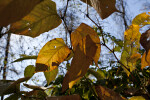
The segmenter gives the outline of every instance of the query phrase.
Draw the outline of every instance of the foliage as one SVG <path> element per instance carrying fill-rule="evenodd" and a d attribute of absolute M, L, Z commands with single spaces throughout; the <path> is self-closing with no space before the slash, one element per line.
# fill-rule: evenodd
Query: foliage
<path fill-rule="evenodd" d="M 78 100 L 83 99 L 87 99 L 94 100 L 92 99 L 111 100 L 120 100 L 127 99 L 127 97 L 133 97 L 128 100 L 133 100 L 138 98 L 139 100 L 143 99 L 144 100 L 150 98 L 150 93 L 149 89 L 150 85 L 149 77 L 150 75 L 150 71 L 149 67 L 145 67 L 150 65 L 149 52 L 149 35 L 150 29 L 141 35 L 140 28 L 144 26 L 149 24 L 150 15 L 145 13 L 140 14 L 133 19 L 132 23 L 124 33 L 124 41 L 119 40 L 107 33 L 102 30 L 102 27 L 95 23 L 89 16 L 87 10 L 87 17 L 96 25 L 94 29 L 82 22 L 79 27 L 72 32 L 68 28 L 65 17 L 66 19 L 67 5 L 65 12 L 59 16 L 57 13 L 56 6 L 55 2 L 50 0 L 32 0 L 28 5 L 29 1 L 24 2 L 18 1 L 6 0 L 0 2 L 0 16 L 1 14 L 0 20 L 4 20 L 0 25 L 3 26 L 10 24 L 10 29 L 11 30 L 7 31 L 15 34 L 28 36 L 32 37 L 36 37 L 43 33 L 58 27 L 63 20 L 64 25 L 70 36 L 71 41 L 70 46 L 61 38 L 56 38 L 47 42 L 39 52 L 38 56 L 28 56 L 15 60 L 14 62 L 30 59 L 36 59 L 36 66 L 31 65 L 27 66 L 24 72 L 25 78 L 21 78 L 14 82 L 12 82 L 8 85 L 6 84 L 7 88 L 2 91 L 1 95 L 11 94 L 6 100 L 10 98 L 18 99 L 19 98 L 32 100 L 33 99 L 62 100 L 73 99 Z M 80 0 L 87 3 L 95 9 L 102 19 L 106 18 L 116 11 L 118 11 L 115 6 L 117 0 Z M 33 90 L 31 91 L 21 91 L 19 87 L 21 83 L 30 79 L 36 72 L 44 72 L 45 77 L 47 81 L 47 85 L 45 87 L 35 86 L 28 84 L 22 84 L 27 87 Z M 111 69 L 109 70 L 105 68 L 101 69 L 98 64 L 101 50 L 101 45 L 105 46 L 115 57 L 117 62 L 111 60 L 110 65 Z M 61 63 L 67 61 L 66 67 L 67 73 L 63 76 L 58 76 L 58 68 Z M 111 39 L 115 44 L 115 48 L 111 49 L 107 46 L 107 38 Z M 29 9 L 18 9 L 12 16 L 9 16 L 10 11 L 16 7 L 22 6 Z M 117 58 L 115 52 L 121 52 L 121 59 Z M 140 48 L 140 43 L 146 51 L 144 54 Z M 90 68 L 90 65 L 94 65 L 96 68 Z M 91 79 L 90 75 L 93 75 L 95 79 Z M 61 97 L 47 97 L 49 96 L 59 96 Z M 16 1 L 17 3 L 20 6 L 16 6 Z M 67 64 L 71 61 L 71 65 Z M 2 15 L 3 11 L 6 14 Z M 103 40 L 100 43 L 100 38 Z M 3 19 L 5 16 L 7 19 Z M 7 20 L 10 17 L 12 19 Z M 66 2 L 69 3 L 69 0 Z M 72 95 L 77 94 L 79 95 Z"/>

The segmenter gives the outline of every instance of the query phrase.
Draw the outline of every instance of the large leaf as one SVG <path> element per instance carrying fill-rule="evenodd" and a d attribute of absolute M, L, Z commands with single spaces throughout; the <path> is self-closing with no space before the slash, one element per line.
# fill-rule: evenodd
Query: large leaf
<path fill-rule="evenodd" d="M 139 25 L 142 27 L 148 24 L 150 24 L 150 11 L 147 15 L 146 13 L 147 12 L 140 14 L 135 17 L 132 22 L 132 24 Z"/>
<path fill-rule="evenodd" d="M 64 61 L 67 57 L 68 55 L 71 51 L 64 42 L 62 38 L 58 38 L 54 39 L 46 43 L 40 51 L 38 55 L 38 57 L 36 63 L 36 72 L 40 72 L 51 71 L 57 68 L 60 63 Z"/>
<path fill-rule="evenodd" d="M 61 96 L 53 97 L 47 97 L 47 100 L 81 100 L 81 97 L 79 95 L 75 94 L 75 95 Z"/>
<path fill-rule="evenodd" d="M 89 0 L 88 1 L 88 4 L 93 6 L 102 19 L 104 19 L 108 17 L 113 13 L 117 11 L 116 6 L 115 8 L 116 0 Z M 86 3 L 86 0 L 80 0 L 82 1 Z M 89 2 L 90 1 L 90 4 Z"/>
<path fill-rule="evenodd" d="M 55 38 L 57 39 L 54 39 L 46 43 L 45 45 L 40 51 L 38 55 L 38 57 L 36 63 L 36 72 L 42 71 L 42 73 L 43 71 L 46 78 L 48 84 L 55 79 L 56 76 L 58 72 L 58 65 L 62 62 L 67 58 L 71 51 L 64 42 L 63 39 L 59 38 Z"/>
<path fill-rule="evenodd" d="M 30 13 L 30 12 L 34 7 L 35 6 L 43 0 L 24 0 L 26 1 L 22 0 L 0 0 L 0 26 L 5 26 L 11 23 L 13 23 L 19 20 L 25 16 L 29 13 Z"/>
<path fill-rule="evenodd" d="M 106 88 L 102 86 L 95 86 L 96 91 L 100 100 L 123 100 L 122 96 L 121 98 L 120 95 L 113 91 L 113 90 Z"/>
<path fill-rule="evenodd" d="M 48 31 L 55 28 L 61 24 L 61 20 L 57 13 L 56 9 L 56 5 L 55 2 L 54 2 L 50 0 L 45 0 L 39 4 L 26 16 L 20 21 L 17 22 L 12 24 L 10 28 L 10 32 L 21 35 L 24 35 L 34 37 L 39 36 L 40 34 Z"/>
<path fill-rule="evenodd" d="M 26 67 L 24 73 L 24 77 L 32 77 L 34 75 L 35 71 L 35 67 L 32 65 L 30 65 Z"/>
<path fill-rule="evenodd" d="M 139 49 L 140 45 L 139 40 L 140 42 L 140 37 L 141 33 L 139 31 L 140 27 L 137 25 L 132 25 L 124 32 L 125 38 L 124 43 L 124 47 L 121 57 L 121 61 L 124 65 L 124 66 L 122 66 L 124 70 L 127 74 L 128 76 L 131 74 L 129 73 L 136 69 L 136 62 L 141 56 L 141 55 L 137 53 Z M 124 67 L 125 66 L 126 66 L 126 68 Z M 129 70 L 127 70 L 128 68 Z M 128 71 L 130 70 L 130 72 Z"/>
<path fill-rule="evenodd" d="M 63 81 L 62 87 L 62 91 L 65 91 L 68 87 L 71 88 L 72 88 L 73 85 L 85 75 L 88 69 L 90 64 L 92 64 L 93 60 L 94 55 L 95 56 L 97 48 L 96 44 L 93 42 L 89 35 L 86 36 L 86 37 L 81 40 L 80 39 L 80 44 L 77 45 L 75 51 L 73 59 L 71 63 L 71 66 L 68 71 Z"/>
<path fill-rule="evenodd" d="M 97 65 L 100 55 L 101 48 L 99 36 L 97 34 L 91 27 L 83 23 L 71 34 L 71 40 L 73 48 L 73 50 L 75 50 L 77 45 L 78 45 L 78 44 L 82 46 L 82 45 L 86 45 L 84 41 L 83 43 L 82 40 L 85 40 L 87 35 L 91 36 L 89 38 L 92 40 L 88 42 L 91 42 L 92 41 L 97 48 L 96 51 L 95 55 L 91 57 L 94 59 L 96 65 Z M 85 55 L 86 53 L 86 51 L 84 50 Z M 85 49 L 83 47 L 80 48 Z M 89 56 L 88 53 L 87 55 Z"/>

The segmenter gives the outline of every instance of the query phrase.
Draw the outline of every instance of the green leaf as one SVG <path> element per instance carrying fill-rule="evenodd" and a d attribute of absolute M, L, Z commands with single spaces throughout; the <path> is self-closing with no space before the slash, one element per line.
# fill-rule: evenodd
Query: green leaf
<path fill-rule="evenodd" d="M 13 23 L 19 20 L 25 16 L 29 13 L 30 13 L 30 12 L 36 5 L 42 1 L 43 0 L 24 0 L 26 1 L 22 0 L 0 0 L 0 26 L 7 26 L 8 24 Z"/>
<path fill-rule="evenodd" d="M 58 14 L 57 15 L 56 6 L 55 2 L 54 2 L 50 0 L 45 0 L 39 4 L 26 16 L 21 20 L 17 22 L 12 24 L 10 27 L 10 32 L 15 34 L 24 35 L 32 37 L 34 37 L 38 36 L 42 33 L 46 32 L 55 28 L 61 24 L 61 20 Z"/>
<path fill-rule="evenodd" d="M 21 62 L 20 61 L 33 59 L 37 59 L 37 56 L 24 56 L 24 57 L 17 59 L 11 63 L 17 62 Z"/>
<path fill-rule="evenodd" d="M 47 81 L 48 86 L 50 82 L 54 80 L 55 80 L 56 77 L 58 72 L 58 68 L 55 69 L 51 71 L 45 72 L 44 73 L 45 77 Z"/>
<path fill-rule="evenodd" d="M 35 67 L 32 65 L 30 65 L 26 67 L 24 73 L 24 77 L 32 77 L 34 75 L 35 71 Z"/>

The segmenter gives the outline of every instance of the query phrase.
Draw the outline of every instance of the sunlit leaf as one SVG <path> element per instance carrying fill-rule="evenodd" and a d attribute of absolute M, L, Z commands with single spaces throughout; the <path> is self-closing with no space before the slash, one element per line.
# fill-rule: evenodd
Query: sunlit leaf
<path fill-rule="evenodd" d="M 138 53 L 137 53 L 140 47 L 140 42 L 139 44 L 140 38 L 141 33 L 139 31 L 140 27 L 137 25 L 131 25 L 124 33 L 124 39 L 125 37 L 124 43 L 124 47 L 121 57 L 121 61 L 124 66 L 122 66 L 122 67 L 129 77 L 130 73 L 131 72 L 136 69 L 136 61 L 142 56 Z"/>
<path fill-rule="evenodd" d="M 116 0 L 89 0 L 88 1 L 89 6 L 90 5 L 92 5 L 92 8 L 93 6 L 102 19 L 104 19 L 108 17 L 113 13 L 117 11 L 116 6 L 115 8 Z M 86 0 L 80 0 L 82 1 L 86 3 Z M 90 1 L 90 4 L 89 2 Z"/>
<path fill-rule="evenodd" d="M 54 2 L 50 0 L 45 0 L 39 4 L 26 16 L 21 20 L 17 22 L 12 24 L 10 28 L 10 32 L 11 32 L 15 34 L 24 35 L 34 37 L 39 36 L 40 34 L 48 31 L 55 28 L 61 24 L 61 20 L 57 13 L 56 9 L 56 5 L 55 2 Z"/>
<path fill-rule="evenodd" d="M 67 58 L 68 54 L 70 54 L 71 51 L 64 42 L 63 39 L 59 38 L 55 38 L 57 39 L 54 39 L 46 43 L 45 45 L 40 51 L 38 55 L 38 57 L 36 63 L 36 72 L 40 72 L 40 71 L 44 72 L 44 74 L 46 78 L 48 84 L 55 79 L 56 76 L 58 72 L 58 68 L 59 64 L 65 60 Z"/>
<path fill-rule="evenodd" d="M 91 36 L 89 38 L 93 40 L 89 41 L 89 42 L 93 41 L 97 48 L 96 51 L 96 53 L 93 58 L 96 65 L 97 65 L 100 55 L 101 48 L 99 36 L 97 34 L 91 27 L 83 23 L 71 34 L 71 40 L 73 48 L 73 50 L 75 50 L 77 45 L 79 44 L 80 46 L 84 46 L 85 44 L 86 43 L 81 41 L 84 40 L 85 41 L 87 35 Z M 88 51 L 84 50 L 84 53 L 88 55 L 86 56 L 91 56 L 86 53 Z M 86 48 L 82 47 L 80 48 L 84 49 Z"/>
<path fill-rule="evenodd" d="M 81 100 L 80 96 L 76 94 L 73 95 L 65 96 L 50 97 L 47 97 L 47 100 Z"/>
<path fill-rule="evenodd" d="M 40 72 L 39 71 L 43 72 L 47 71 L 51 71 L 57 68 L 60 63 L 64 61 L 67 57 L 68 55 L 71 51 L 64 42 L 65 41 L 61 38 L 58 38 L 54 39 L 46 43 L 40 51 L 38 55 L 38 57 L 36 63 L 36 72 Z"/>
<path fill-rule="evenodd" d="M 35 71 L 35 67 L 32 65 L 30 65 L 26 67 L 24 73 L 24 77 L 32 77 L 34 75 Z"/>
<path fill-rule="evenodd" d="M 141 69 L 145 68 L 146 66 L 150 66 L 150 49 L 146 55 L 146 51 L 143 55 L 141 61 Z"/>
<path fill-rule="evenodd" d="M 140 96 L 134 96 L 129 99 L 130 100 L 146 100 L 144 97 Z"/>
<path fill-rule="evenodd" d="M 65 91 L 68 87 L 71 88 L 72 88 L 73 85 L 85 75 L 88 69 L 90 64 L 93 62 L 93 58 L 95 55 L 97 48 L 96 44 L 93 42 L 89 35 L 86 36 L 86 37 L 81 40 L 80 39 L 80 44 L 77 45 L 75 50 L 73 59 L 71 63 L 71 66 L 68 71 L 63 81 L 62 87 L 62 91 Z"/>
<path fill-rule="evenodd" d="M 142 27 L 148 24 L 150 24 L 150 13 L 147 14 L 146 12 L 143 13 L 138 15 L 133 19 L 132 24 L 139 25 Z"/>
<path fill-rule="evenodd" d="M 95 86 L 96 91 L 100 100 L 123 100 L 123 98 L 118 94 L 112 90 L 104 87 L 102 86 Z"/>
<path fill-rule="evenodd" d="M 22 0 L 0 0 L 0 26 L 6 26 L 11 23 L 13 23 L 19 20 L 25 16 L 29 13 L 30 13 L 30 12 L 34 7 L 35 6 L 43 0 L 24 0 L 26 1 Z"/>
<path fill-rule="evenodd" d="M 17 59 L 11 63 L 17 62 L 20 62 L 21 61 L 33 59 L 37 59 L 37 56 L 26 56 L 22 57 L 18 59 Z"/>

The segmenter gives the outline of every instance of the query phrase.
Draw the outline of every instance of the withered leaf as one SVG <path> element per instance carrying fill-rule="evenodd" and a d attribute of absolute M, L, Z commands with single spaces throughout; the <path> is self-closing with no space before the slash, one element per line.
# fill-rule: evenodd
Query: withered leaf
<path fill-rule="evenodd" d="M 140 43 L 146 51 L 148 54 L 148 52 L 150 48 L 150 29 L 148 30 L 144 33 L 142 34 L 140 39 Z"/>
<path fill-rule="evenodd" d="M 91 40 L 92 41 L 93 41 L 97 48 L 96 50 L 96 54 L 93 56 L 92 57 L 96 65 L 99 66 L 97 65 L 100 55 L 101 48 L 99 36 L 97 34 L 91 27 L 83 23 L 73 32 L 72 32 L 71 36 L 71 40 L 74 52 L 78 44 L 81 46 L 84 46 L 85 44 L 85 42 L 84 41 L 82 42 L 83 41 L 81 40 L 85 40 L 87 35 L 89 35 Z M 85 54 L 87 54 L 86 51 L 87 50 L 83 50 Z M 84 49 L 86 48 L 82 47 L 80 48 Z M 90 43 L 90 40 L 89 41 Z"/>
<path fill-rule="evenodd" d="M 115 6 L 116 2 L 116 0 L 92 0 L 88 0 L 88 3 L 90 1 L 90 3 L 87 4 L 92 5 L 93 9 L 94 7 L 95 9 L 102 19 L 104 19 L 108 17 L 113 13 L 118 11 Z M 86 3 L 86 0 L 80 0 L 82 1 Z"/>
<path fill-rule="evenodd" d="M 96 91 L 100 100 L 123 100 L 123 98 L 118 94 L 112 90 L 104 87 L 102 86 L 95 86 Z"/>
<path fill-rule="evenodd" d="M 26 16 L 21 19 L 21 20 L 16 22 L 12 24 L 11 24 L 9 32 L 20 35 L 23 35 L 32 37 L 36 37 L 40 35 L 42 33 L 46 32 L 55 28 L 58 27 L 61 23 L 62 22 L 58 14 L 57 13 L 56 7 L 56 3 L 51 0 L 44 0 L 44 1 L 35 6 L 33 10 Z"/>
<path fill-rule="evenodd" d="M 30 12 L 36 5 L 42 1 L 44 0 L 0 0 L 0 26 L 7 26 L 7 25 L 15 22 L 19 20 L 25 16 L 29 13 L 30 13 Z"/>
<path fill-rule="evenodd" d="M 68 87 L 71 88 L 72 88 L 73 85 L 85 75 L 88 69 L 90 64 L 92 63 L 93 59 L 92 57 L 95 56 L 95 55 L 97 48 L 96 44 L 93 42 L 89 35 L 86 36 L 86 37 L 81 40 L 80 39 L 80 44 L 77 45 L 75 51 L 73 59 L 71 63 L 71 67 L 70 68 L 65 76 L 64 81 L 63 79 L 62 89 L 63 93 Z"/>

